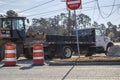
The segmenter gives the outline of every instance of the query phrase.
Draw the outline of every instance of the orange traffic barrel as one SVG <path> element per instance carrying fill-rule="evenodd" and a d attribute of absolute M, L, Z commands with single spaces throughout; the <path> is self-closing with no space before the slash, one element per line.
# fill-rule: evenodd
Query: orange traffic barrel
<path fill-rule="evenodd" d="M 16 64 L 16 60 L 17 62 L 16 57 L 16 45 L 14 43 L 10 42 L 11 43 L 6 43 L 5 46 L 5 58 L 4 65 L 7 66 L 15 66 Z"/>
<path fill-rule="evenodd" d="M 33 65 L 44 65 L 44 54 L 43 45 L 41 44 L 34 44 L 33 47 Z"/>

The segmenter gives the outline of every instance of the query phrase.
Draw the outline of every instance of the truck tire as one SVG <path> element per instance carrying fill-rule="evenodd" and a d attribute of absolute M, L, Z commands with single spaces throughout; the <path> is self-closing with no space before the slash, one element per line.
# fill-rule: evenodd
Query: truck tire
<path fill-rule="evenodd" d="M 68 46 L 64 46 L 60 52 L 61 56 L 59 57 L 63 59 L 64 58 L 71 58 L 73 52 L 72 48 Z"/>
<path fill-rule="evenodd" d="M 108 44 L 106 49 L 105 54 L 107 57 L 107 53 L 109 52 L 110 47 L 114 46 L 114 44 L 110 43 L 112 44 Z"/>
<path fill-rule="evenodd" d="M 2 47 L 1 45 L 0 52 L 0 58 L 2 61 L 5 57 L 5 44 L 7 43 L 4 43 Z M 20 56 L 21 51 L 17 43 L 16 46 L 16 52 L 17 50 L 16 54 L 17 54 L 16 56 L 17 60 Z"/>

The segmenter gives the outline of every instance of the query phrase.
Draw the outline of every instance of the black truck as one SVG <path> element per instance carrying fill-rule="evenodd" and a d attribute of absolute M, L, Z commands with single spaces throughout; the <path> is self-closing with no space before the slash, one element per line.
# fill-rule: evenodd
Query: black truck
<path fill-rule="evenodd" d="M 50 58 L 52 58 L 57 55 L 58 56 L 61 58 L 69 58 L 74 54 L 72 53 L 77 54 L 78 54 L 77 51 L 78 50 L 77 45 L 78 44 L 80 48 L 80 54 L 86 53 L 85 54 L 85 56 L 92 56 L 92 54 L 98 52 L 96 53 L 101 53 L 105 52 L 106 55 L 109 48 L 109 47 L 113 46 L 113 42 L 106 36 L 105 36 L 100 28 L 85 28 L 87 29 L 83 29 L 75 30 L 73 31 L 71 36 L 67 36 L 55 35 L 45 35 L 44 40 L 45 41 L 40 41 L 41 39 L 34 38 L 34 41 L 32 37 L 32 41 L 27 41 L 27 44 L 24 45 L 26 50 L 28 54 L 27 55 L 28 58 L 30 58 L 32 54 L 29 54 L 31 53 L 27 51 L 29 45 L 29 47 L 31 46 L 32 48 L 32 46 L 35 42 L 39 43 L 38 42 L 44 45 L 44 47 L 45 57 Z M 77 42 L 76 30 L 78 34 L 78 40 Z"/>

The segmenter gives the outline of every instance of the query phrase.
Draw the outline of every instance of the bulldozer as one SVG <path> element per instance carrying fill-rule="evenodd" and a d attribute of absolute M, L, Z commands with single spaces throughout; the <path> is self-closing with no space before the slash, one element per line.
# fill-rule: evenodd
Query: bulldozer
<path fill-rule="evenodd" d="M 26 21 L 28 24 L 29 22 L 28 18 L 27 20 L 26 17 L 21 17 L 15 16 L 9 17 L 5 16 L 7 17 L 1 17 L 0 20 L 0 60 L 4 59 L 5 55 L 5 44 L 9 42 L 12 42 L 16 44 L 16 57 L 17 59 L 22 55 L 28 59 L 32 59 L 32 48 L 33 44 L 38 42 L 39 43 L 43 42 L 45 40 L 43 40 L 46 34 L 43 32 L 26 32 L 26 28 L 25 25 Z M 25 46 L 28 42 L 28 44 L 32 43 L 31 46 L 28 47 L 27 45 L 27 47 Z"/>
<path fill-rule="evenodd" d="M 27 19 L 24 17 L 9 17 L 5 16 L 7 17 L 1 17 L 0 20 L 0 59 L 4 59 L 5 53 L 5 49 L 4 51 L 5 47 L 5 44 L 9 42 L 12 42 L 16 44 L 16 53 L 18 59 L 20 55 L 22 52 L 23 54 L 23 47 L 24 49 L 23 45 L 24 47 L 24 41 L 26 37 L 25 21 Z"/>

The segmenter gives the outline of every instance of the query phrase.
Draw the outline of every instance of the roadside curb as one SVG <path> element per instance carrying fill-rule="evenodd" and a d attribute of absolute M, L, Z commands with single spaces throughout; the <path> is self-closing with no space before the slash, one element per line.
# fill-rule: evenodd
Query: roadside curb
<path fill-rule="evenodd" d="M 89 61 L 87 61 L 83 62 L 85 61 L 79 62 L 52 62 L 54 61 L 51 62 L 50 60 L 49 65 L 50 66 L 63 66 L 67 65 L 65 66 L 74 65 L 120 65 L 120 62 L 116 61 L 91 61 L 93 62 Z"/>

